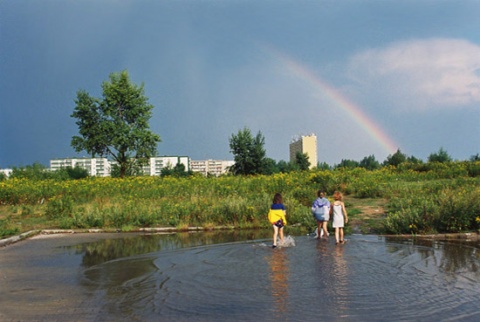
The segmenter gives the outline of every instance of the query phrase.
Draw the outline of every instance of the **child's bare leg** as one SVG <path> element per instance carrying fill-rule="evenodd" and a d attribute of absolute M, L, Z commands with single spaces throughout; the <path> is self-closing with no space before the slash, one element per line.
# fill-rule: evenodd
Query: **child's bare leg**
<path fill-rule="evenodd" d="M 319 239 L 321 238 L 322 222 L 318 221 L 317 222 L 317 238 Z"/>
<path fill-rule="evenodd" d="M 340 241 L 343 242 L 344 240 L 344 232 L 343 228 L 340 228 Z"/>
<path fill-rule="evenodd" d="M 283 227 L 279 229 L 280 241 L 281 244 L 283 244 L 284 240 L 284 238 Z"/>
<path fill-rule="evenodd" d="M 325 238 L 326 237 L 328 237 L 327 222 L 328 221 L 324 221 L 323 224 L 323 229 Z"/>
<path fill-rule="evenodd" d="M 273 225 L 274 232 L 273 237 L 273 245 L 276 246 L 277 244 L 278 228 L 277 226 Z"/>
<path fill-rule="evenodd" d="M 336 241 L 338 244 L 339 240 L 339 230 L 340 230 L 337 226 L 335 229 L 335 235 Z"/>

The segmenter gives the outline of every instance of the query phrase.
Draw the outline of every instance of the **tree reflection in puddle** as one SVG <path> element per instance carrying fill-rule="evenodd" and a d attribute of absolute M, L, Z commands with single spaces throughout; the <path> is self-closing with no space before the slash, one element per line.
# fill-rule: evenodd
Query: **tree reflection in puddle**
<path fill-rule="evenodd" d="M 242 241 L 255 240 L 261 238 L 266 238 L 270 235 L 270 231 L 260 230 L 228 230 L 226 231 L 188 232 L 149 234 L 121 234 L 121 237 L 114 236 L 110 239 L 105 239 L 94 242 L 81 244 L 67 247 L 65 249 L 74 249 L 77 254 L 82 254 L 82 266 L 89 267 L 113 260 L 133 256 L 161 251 L 171 251 L 186 248 Z"/>
<path fill-rule="evenodd" d="M 480 241 L 476 240 L 447 239 L 443 240 L 424 238 L 387 237 L 385 237 L 386 242 L 412 246 L 410 248 L 391 246 L 392 253 L 398 249 L 402 249 L 403 252 L 408 251 L 419 254 L 424 261 L 433 261 L 432 265 L 438 267 L 446 273 L 465 272 L 465 271 L 476 272 L 480 271 L 479 263 L 480 255 Z"/>
<path fill-rule="evenodd" d="M 154 234 L 121 233 L 117 234 L 74 235 L 32 239 L 1 249 L 0 254 L 1 279 L 0 308 L 0 320 L 164 320 L 223 321 L 256 320 L 268 321 L 283 320 L 311 320 L 315 319 L 355 321 L 370 320 L 394 320 L 399 317 L 404 320 L 478 320 L 480 316 L 480 304 L 477 299 L 480 285 L 479 243 L 391 237 L 352 235 L 346 245 L 337 245 L 332 241 L 318 241 L 306 236 L 295 237 L 296 247 L 272 249 L 265 244 L 271 237 L 271 230 L 245 231 L 232 230 L 194 233 Z"/>

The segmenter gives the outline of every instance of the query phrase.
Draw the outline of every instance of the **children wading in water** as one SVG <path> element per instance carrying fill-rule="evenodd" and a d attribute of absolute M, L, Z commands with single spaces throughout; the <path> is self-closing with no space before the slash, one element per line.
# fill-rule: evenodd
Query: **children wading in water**
<path fill-rule="evenodd" d="M 280 193 L 275 193 L 268 215 L 268 219 L 273 226 L 274 231 L 273 236 L 273 244 L 272 248 L 277 247 L 277 238 L 280 234 L 280 243 L 283 244 L 284 240 L 283 227 L 287 224 L 286 217 L 286 210 L 283 204 L 283 199 Z"/>

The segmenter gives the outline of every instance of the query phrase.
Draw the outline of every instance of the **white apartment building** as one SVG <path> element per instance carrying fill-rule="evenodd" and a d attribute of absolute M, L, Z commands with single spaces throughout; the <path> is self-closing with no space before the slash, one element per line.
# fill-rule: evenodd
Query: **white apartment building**
<path fill-rule="evenodd" d="M 149 164 L 142 167 L 143 174 L 153 176 L 160 176 L 162 169 L 167 167 L 174 168 L 178 164 L 183 164 L 185 167 L 185 171 L 189 172 L 190 168 L 190 158 L 187 156 L 159 156 L 157 157 L 153 157 L 149 159 Z"/>
<path fill-rule="evenodd" d="M 205 176 L 210 175 L 218 176 L 227 173 L 230 167 L 234 165 L 235 161 L 218 160 L 214 160 L 208 159 L 210 160 L 191 160 L 190 164 L 192 172 L 197 172 L 201 173 Z"/>
<path fill-rule="evenodd" d="M 13 171 L 13 169 L 0 169 L 0 173 L 1 173 L 7 177 L 9 177 Z"/>
<path fill-rule="evenodd" d="M 67 158 L 63 159 L 54 159 L 50 160 L 50 170 L 55 171 L 64 168 L 69 167 L 73 168 L 77 166 L 86 170 L 90 176 L 110 176 L 112 167 L 117 162 L 110 161 L 106 158 Z M 179 162 L 185 166 L 185 171 L 189 171 L 190 167 L 190 159 L 186 156 L 163 156 L 161 157 L 153 157 L 149 159 L 149 163 L 142 167 L 143 174 L 151 176 L 159 176 L 163 168 L 168 167 L 174 168 Z"/>
<path fill-rule="evenodd" d="M 72 168 L 79 167 L 86 170 L 90 176 L 99 176 L 103 177 L 110 176 L 111 170 L 111 165 L 107 158 L 67 158 L 63 159 L 54 159 L 50 160 L 50 170 L 55 171 L 59 170 L 63 168 L 72 167 Z"/>

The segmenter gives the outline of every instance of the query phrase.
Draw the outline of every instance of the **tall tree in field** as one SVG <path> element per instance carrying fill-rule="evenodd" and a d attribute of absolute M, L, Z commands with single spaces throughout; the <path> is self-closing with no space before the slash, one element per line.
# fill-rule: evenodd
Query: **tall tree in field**
<path fill-rule="evenodd" d="M 428 162 L 441 162 L 439 163 L 451 162 L 452 160 L 451 156 L 447 153 L 447 151 L 442 148 L 441 147 L 437 153 L 433 153 L 428 156 Z"/>
<path fill-rule="evenodd" d="M 310 165 L 309 156 L 305 153 L 297 152 L 295 158 L 295 163 L 299 168 L 302 172 L 303 171 L 309 170 Z"/>
<path fill-rule="evenodd" d="M 359 162 L 354 160 L 346 159 L 342 159 L 340 163 L 340 164 L 334 166 L 334 168 L 349 168 L 353 169 L 354 168 L 359 167 Z"/>
<path fill-rule="evenodd" d="M 359 162 L 359 166 L 368 170 L 373 170 L 378 169 L 380 168 L 380 164 L 376 159 L 374 155 L 369 155 L 371 156 L 365 157 Z"/>
<path fill-rule="evenodd" d="M 389 165 L 394 166 L 396 167 L 402 163 L 407 161 L 407 155 L 402 153 L 400 150 L 401 149 L 397 149 L 396 153 L 392 154 L 394 155 L 389 155 L 383 164 L 385 165 Z"/>
<path fill-rule="evenodd" d="M 110 80 L 102 83 L 103 95 L 102 99 L 91 97 L 85 90 L 79 90 L 75 101 L 76 106 L 71 116 L 77 119 L 76 123 L 79 128 L 79 135 L 72 138 L 71 145 L 77 152 L 85 151 L 94 157 L 99 156 L 109 158 L 117 162 L 120 170 L 120 177 L 124 177 L 135 162 L 145 160 L 156 153 L 157 143 L 161 141 L 159 136 L 150 131 L 148 122 L 151 117 L 152 105 L 148 103 L 148 99 L 144 94 L 144 85 L 138 86 L 130 82 L 127 70 L 109 75 Z"/>
<path fill-rule="evenodd" d="M 251 131 L 247 128 L 239 131 L 237 135 L 232 135 L 229 141 L 231 152 L 234 156 L 235 163 L 232 167 L 233 173 L 243 175 L 261 174 L 264 173 L 266 165 L 266 152 L 264 148 L 265 139 L 259 130 L 258 134 L 254 138 L 251 133 Z"/>

